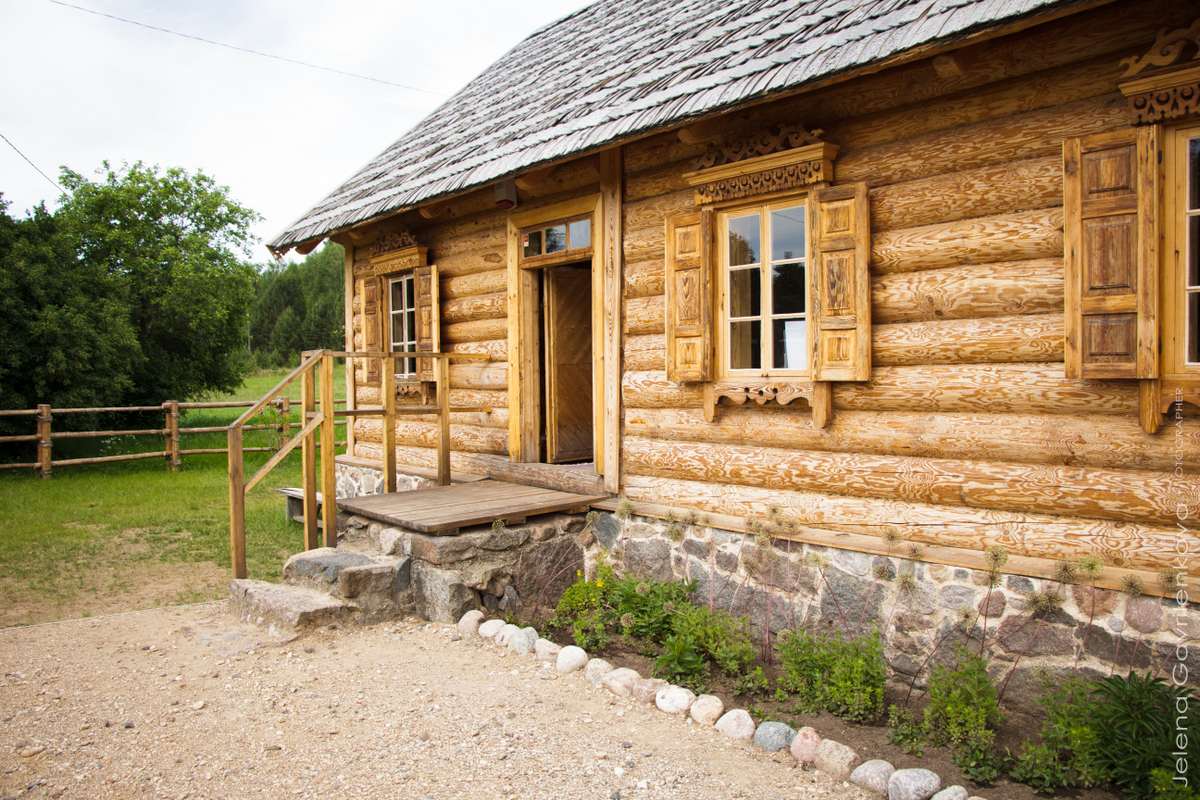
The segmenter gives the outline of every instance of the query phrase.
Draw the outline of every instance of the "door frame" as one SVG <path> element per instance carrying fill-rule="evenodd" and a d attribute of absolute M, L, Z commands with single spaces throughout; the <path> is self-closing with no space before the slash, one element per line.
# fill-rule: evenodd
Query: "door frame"
<path fill-rule="evenodd" d="M 592 214 L 592 298 L 594 461 L 596 474 L 603 476 L 606 490 L 616 493 L 619 489 L 619 433 L 620 425 L 622 245 L 621 225 L 622 167 L 619 147 L 600 153 L 601 192 L 510 214 L 507 223 L 507 260 L 509 453 L 511 462 L 538 463 L 541 426 L 540 390 L 541 370 L 538 348 L 537 267 L 524 268 L 520 261 L 520 229 L 586 213 Z"/>

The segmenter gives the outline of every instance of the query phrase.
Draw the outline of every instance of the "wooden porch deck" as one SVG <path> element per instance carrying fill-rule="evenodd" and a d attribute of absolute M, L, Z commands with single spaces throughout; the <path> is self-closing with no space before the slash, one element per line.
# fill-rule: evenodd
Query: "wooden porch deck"
<path fill-rule="evenodd" d="M 490 479 L 474 482 L 420 490 L 338 499 L 337 506 L 345 511 L 419 532 L 452 536 L 461 528 L 493 522 L 501 518 L 508 524 L 522 523 L 530 516 L 563 511 L 582 514 L 593 503 L 607 499 L 609 495 L 585 495 L 510 483 Z"/>

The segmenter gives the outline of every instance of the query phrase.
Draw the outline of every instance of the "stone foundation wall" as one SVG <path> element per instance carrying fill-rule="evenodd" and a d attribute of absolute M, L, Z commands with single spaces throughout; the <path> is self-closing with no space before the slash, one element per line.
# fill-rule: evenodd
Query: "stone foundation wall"
<path fill-rule="evenodd" d="M 336 481 L 336 497 L 341 498 L 349 498 L 384 493 L 384 475 L 382 471 L 353 465 L 337 463 L 335 467 Z M 408 491 L 416 489 L 437 487 L 437 482 L 417 476 L 397 473 L 397 491 Z"/>
<path fill-rule="evenodd" d="M 999 586 L 989 587 L 988 572 L 908 559 L 906 543 L 898 544 L 895 556 L 878 556 L 855 551 L 775 540 L 769 552 L 760 551 L 753 536 L 700 526 L 673 525 L 654 518 L 634 517 L 624 522 L 604 512 L 595 526 L 596 541 L 587 551 L 587 574 L 593 577 L 601 552 L 619 572 L 661 580 L 695 580 L 694 602 L 750 616 L 755 633 L 761 637 L 768 620 L 772 635 L 792 627 L 818 630 L 883 631 L 888 666 L 906 682 L 914 676 L 921 687 L 930 670 L 925 666 L 951 661 L 959 644 L 977 650 L 984 639 L 994 678 L 1002 681 L 1016 662 L 1005 704 L 1030 707 L 1040 694 L 1039 671 L 1068 673 L 1074 670 L 1078 650 L 1081 673 L 1108 676 L 1115 660 L 1118 671 L 1156 669 L 1163 678 L 1200 685 L 1200 647 L 1189 647 L 1200 628 L 1200 614 L 1194 604 L 1148 595 L 1136 597 L 1083 585 L 1005 574 Z M 1062 596 L 1062 606 L 1046 614 L 1034 612 L 1038 593 L 1049 591 Z M 915 579 L 907 590 L 896 577 L 905 573 Z M 813 564 L 825 559 L 824 569 Z"/>

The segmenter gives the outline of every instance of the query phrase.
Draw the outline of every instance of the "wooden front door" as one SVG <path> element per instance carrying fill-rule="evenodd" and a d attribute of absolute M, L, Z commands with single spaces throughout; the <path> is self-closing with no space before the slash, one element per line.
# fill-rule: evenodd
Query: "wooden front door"
<path fill-rule="evenodd" d="M 548 267 L 545 271 L 545 335 L 546 462 L 553 463 L 593 460 L 592 324 L 591 271 L 589 266 Z"/>

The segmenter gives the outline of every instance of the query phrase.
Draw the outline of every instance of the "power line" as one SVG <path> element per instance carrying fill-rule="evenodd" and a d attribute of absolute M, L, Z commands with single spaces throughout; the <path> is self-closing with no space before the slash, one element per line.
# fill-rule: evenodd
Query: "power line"
<path fill-rule="evenodd" d="M 433 92 L 428 90 L 314 64 L 212 40 L 160 27 L 97 11 L 58 0 L 47 0 L 54 4 L 144 28 L 173 35 L 192 40 L 263 57 L 333 73 L 424 93 L 439 97 L 447 97 L 444 93 Z"/>
<path fill-rule="evenodd" d="M 61 192 L 65 193 L 65 189 L 48 176 L 10 141 L 0 132 L 0 139 L 2 139 L 19 155 L 44 178 L 49 182 L 57 189 Z"/>

